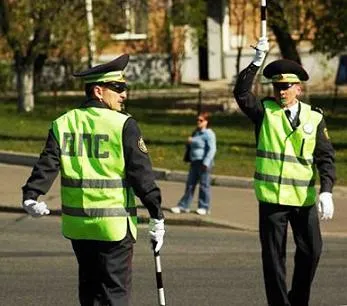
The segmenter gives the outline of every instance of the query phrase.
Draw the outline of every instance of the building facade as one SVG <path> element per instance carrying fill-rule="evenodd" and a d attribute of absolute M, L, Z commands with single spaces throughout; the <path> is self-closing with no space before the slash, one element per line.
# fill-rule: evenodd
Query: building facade
<path fill-rule="evenodd" d="M 187 25 L 176 27 L 168 24 L 172 5 L 175 0 L 168 1 L 148 0 L 147 15 L 140 17 L 136 11 L 128 8 L 129 27 L 127 33 L 115 33 L 108 47 L 103 50 L 99 58 L 102 61 L 114 53 L 126 51 L 132 54 L 133 70 L 130 76 L 144 82 L 170 82 L 174 78 L 183 83 L 195 84 L 203 80 L 211 81 L 220 80 L 225 80 L 232 83 L 239 71 L 247 66 L 254 55 L 254 51 L 250 46 L 256 44 L 260 31 L 260 14 L 259 1 L 231 0 L 205 0 L 207 9 L 204 23 L 205 33 L 203 38 L 204 44 L 195 41 L 194 29 Z M 310 53 L 311 46 L 308 41 L 303 41 L 298 44 L 298 49 L 303 65 L 311 77 L 309 88 L 314 91 L 333 91 L 335 87 L 335 80 L 339 62 L 338 56 L 329 60 L 321 54 Z M 281 54 L 273 34 L 268 31 L 271 48 L 265 63 L 280 58 Z M 142 20 L 142 26 L 137 26 L 131 19 Z M 171 37 L 166 33 L 169 26 Z"/>

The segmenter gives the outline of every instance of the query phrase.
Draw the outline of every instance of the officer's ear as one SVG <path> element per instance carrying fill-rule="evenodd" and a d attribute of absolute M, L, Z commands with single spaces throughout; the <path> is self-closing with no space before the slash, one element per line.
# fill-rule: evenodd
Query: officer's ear
<path fill-rule="evenodd" d="M 103 98 L 103 88 L 101 86 L 97 85 L 95 85 L 92 90 L 93 95 L 97 100 L 101 101 Z"/>
<path fill-rule="evenodd" d="M 296 97 L 300 97 L 303 93 L 303 91 L 302 87 L 300 83 L 298 83 L 294 85 L 295 87 L 296 93 Z"/>

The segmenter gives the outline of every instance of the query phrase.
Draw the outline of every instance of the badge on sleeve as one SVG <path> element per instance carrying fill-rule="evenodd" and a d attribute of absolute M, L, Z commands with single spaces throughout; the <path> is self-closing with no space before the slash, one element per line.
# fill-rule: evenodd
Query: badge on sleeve
<path fill-rule="evenodd" d="M 140 150 L 141 152 L 142 150 L 142 152 L 147 154 L 148 152 L 148 150 L 142 137 L 141 135 L 140 138 L 138 140 L 138 146 Z"/>
<path fill-rule="evenodd" d="M 327 128 L 324 128 L 323 132 L 326 138 L 326 139 L 330 139 Z"/>

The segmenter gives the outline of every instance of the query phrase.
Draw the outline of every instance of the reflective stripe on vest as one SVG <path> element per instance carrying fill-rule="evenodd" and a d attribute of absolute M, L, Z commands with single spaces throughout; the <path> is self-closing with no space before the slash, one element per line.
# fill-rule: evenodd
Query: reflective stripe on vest
<path fill-rule="evenodd" d="M 61 150 L 61 188 L 62 210 L 62 225 L 63 235 L 72 239 L 85 239 L 107 241 L 118 241 L 124 238 L 129 225 L 132 234 L 135 239 L 137 234 L 136 226 L 137 222 L 134 192 L 125 179 L 125 166 L 122 135 L 124 125 L 129 116 L 108 109 L 96 108 L 91 107 L 72 110 L 54 121 L 52 128 Z"/>
<path fill-rule="evenodd" d="M 137 211 L 136 207 L 124 208 L 98 208 L 90 209 L 82 208 L 78 208 L 62 205 L 62 213 L 70 216 L 83 217 L 122 217 L 135 216 L 137 215 Z"/>
<path fill-rule="evenodd" d="M 306 187 L 310 187 L 315 185 L 315 180 L 308 181 L 306 180 L 302 180 L 290 178 L 284 178 L 279 176 L 267 175 L 256 172 L 254 176 L 255 179 L 264 181 L 276 183 L 284 185 L 289 185 Z"/>
<path fill-rule="evenodd" d="M 61 182 L 62 186 L 66 187 L 70 187 L 91 188 L 124 188 L 128 187 L 127 181 L 122 179 L 116 180 L 111 180 L 89 179 L 78 179 L 66 178 L 62 177 Z"/>
<path fill-rule="evenodd" d="M 261 157 L 272 159 L 284 160 L 284 161 L 288 162 L 299 163 L 305 165 L 309 165 L 313 164 L 313 160 L 312 158 L 308 159 L 305 159 L 301 157 L 284 155 L 283 153 L 266 152 L 266 151 L 257 150 L 256 155 L 256 156 Z"/>
<path fill-rule="evenodd" d="M 257 152 L 256 157 L 256 169 L 254 177 L 254 182 L 257 199 L 261 202 L 297 206 L 305 206 L 314 205 L 316 196 L 315 185 L 316 170 L 313 161 L 313 154 L 316 142 L 316 134 L 318 125 L 322 119 L 322 115 L 317 112 L 311 110 L 310 106 L 300 102 L 301 108 L 299 118 L 300 124 L 294 131 L 283 111 L 273 100 L 264 101 L 265 113 L 259 135 Z"/>

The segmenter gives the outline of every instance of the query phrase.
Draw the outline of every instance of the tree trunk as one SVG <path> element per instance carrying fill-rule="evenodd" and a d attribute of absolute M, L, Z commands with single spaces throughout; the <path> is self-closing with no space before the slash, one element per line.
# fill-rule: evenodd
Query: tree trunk
<path fill-rule="evenodd" d="M 242 52 L 242 47 L 237 47 L 236 65 L 236 75 L 238 75 L 240 71 L 240 64 Z"/>
<path fill-rule="evenodd" d="M 29 64 L 25 65 L 16 65 L 17 84 L 18 102 L 18 112 L 29 112 L 33 111 L 34 107 L 34 95 L 33 91 L 34 77 L 34 69 L 33 64 Z"/>
<path fill-rule="evenodd" d="M 282 57 L 285 59 L 293 60 L 294 61 L 301 65 L 301 59 L 299 54 L 297 50 L 295 41 L 291 38 L 291 36 L 288 32 L 283 30 L 280 26 L 272 25 L 271 28 L 273 32 L 276 37 L 281 53 Z"/>
<path fill-rule="evenodd" d="M 281 52 L 282 57 L 286 59 L 292 60 L 300 64 L 301 64 L 300 54 L 298 53 L 295 41 L 291 37 L 288 23 L 285 17 L 284 9 L 280 2 L 276 1 L 270 1 L 268 4 L 268 24 L 275 36 Z"/>
<path fill-rule="evenodd" d="M 48 56 L 46 55 L 48 54 L 38 54 L 38 55 L 35 60 L 34 65 L 34 89 L 34 96 L 36 97 L 38 93 L 42 90 L 41 85 L 41 79 L 44 65 Z"/>
<path fill-rule="evenodd" d="M 181 71 L 182 61 L 184 56 L 185 50 L 184 42 L 186 38 L 186 31 L 184 27 L 185 26 L 175 26 L 173 29 L 171 46 L 172 50 L 171 49 L 172 66 L 171 77 L 173 84 L 179 84 L 181 81 Z"/>

